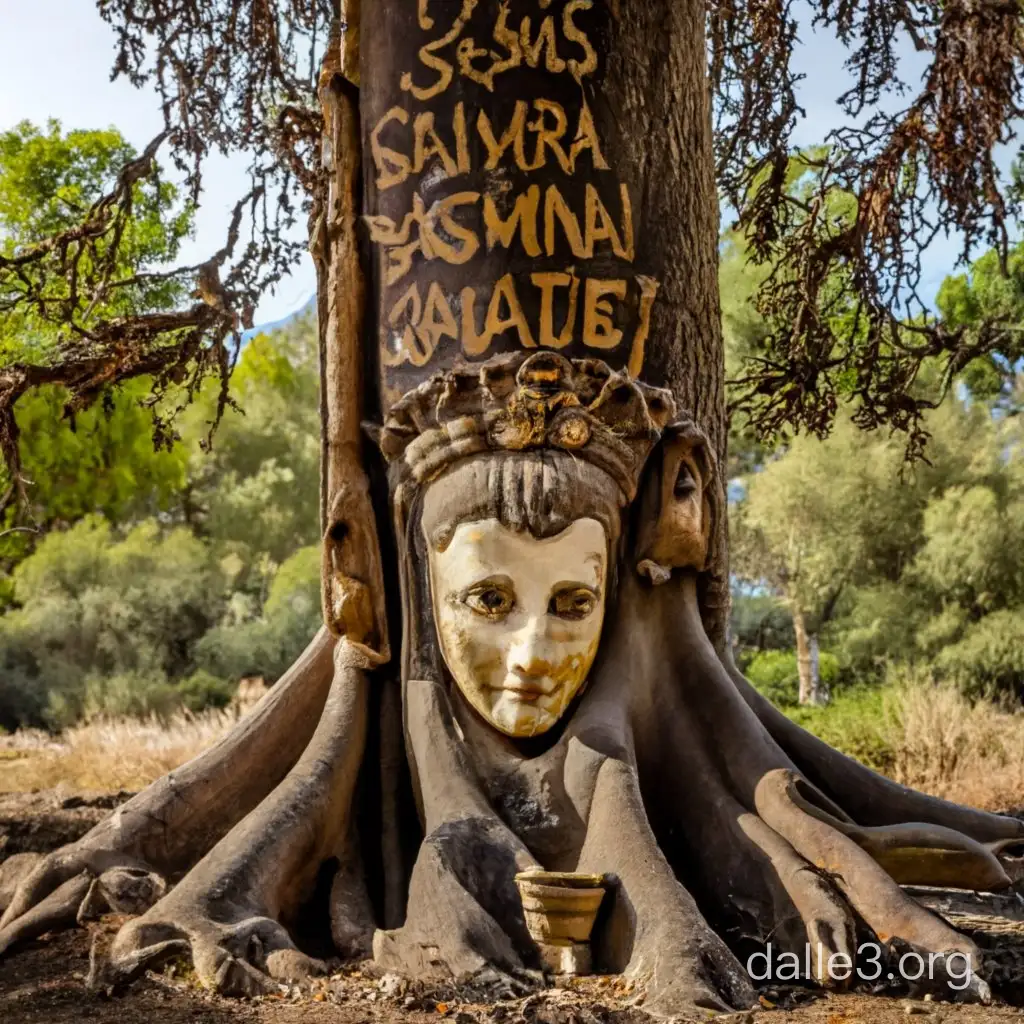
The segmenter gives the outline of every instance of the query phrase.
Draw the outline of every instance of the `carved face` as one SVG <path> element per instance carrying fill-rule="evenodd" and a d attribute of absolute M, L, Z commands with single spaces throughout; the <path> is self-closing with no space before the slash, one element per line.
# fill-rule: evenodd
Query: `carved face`
<path fill-rule="evenodd" d="M 552 538 L 538 539 L 529 533 L 512 531 L 496 519 L 461 523 L 443 551 L 430 547 L 430 577 L 435 617 L 444 659 L 463 696 L 484 719 L 507 736 L 528 737 L 544 733 L 556 723 L 586 680 L 597 650 L 605 608 L 609 543 L 603 526 L 594 518 L 581 518 Z"/>

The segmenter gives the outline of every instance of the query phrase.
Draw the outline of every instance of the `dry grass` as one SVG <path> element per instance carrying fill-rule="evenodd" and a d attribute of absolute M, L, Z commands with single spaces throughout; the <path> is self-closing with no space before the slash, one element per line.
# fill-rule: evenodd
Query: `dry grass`
<path fill-rule="evenodd" d="M 1024 808 L 1024 711 L 1010 712 L 992 703 L 967 701 L 957 690 L 919 678 L 886 688 L 887 696 L 852 717 L 838 708 L 821 710 L 811 727 L 833 744 L 857 754 L 855 734 L 868 726 L 888 773 L 901 783 L 958 802 L 994 811 Z M 232 711 L 209 711 L 199 714 L 179 713 L 168 719 L 97 721 L 74 727 L 56 739 L 41 732 L 25 731 L 0 739 L 0 792 L 23 792 L 60 787 L 71 792 L 137 790 L 211 746 L 238 718 Z M 814 726 L 826 723 L 834 727 L 826 732 Z M 870 718 L 866 725 L 857 719 Z"/>
<path fill-rule="evenodd" d="M 1017 810 L 1024 807 L 1024 711 L 1012 712 L 988 701 L 970 702 L 951 686 L 918 684 L 899 687 L 892 700 L 891 719 L 893 762 L 891 774 L 901 783 L 956 802 L 991 810 Z"/>
<path fill-rule="evenodd" d="M 115 792 L 121 790 L 137 790 L 198 754 L 218 740 L 237 719 L 234 713 L 227 711 L 209 711 L 198 714 L 178 713 L 168 719 L 122 719 L 90 722 L 68 730 L 56 739 L 40 732 L 24 731 L 0 739 L 0 792 L 22 792 L 59 787 L 73 791 Z"/>

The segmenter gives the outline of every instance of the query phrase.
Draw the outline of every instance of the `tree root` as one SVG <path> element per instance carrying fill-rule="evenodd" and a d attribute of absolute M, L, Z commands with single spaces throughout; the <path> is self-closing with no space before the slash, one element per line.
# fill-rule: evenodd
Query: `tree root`
<path fill-rule="evenodd" d="M 189 950 L 201 984 L 226 994 L 249 995 L 271 990 L 275 979 L 296 980 L 323 970 L 323 964 L 299 952 L 283 924 L 310 894 L 321 863 L 333 856 L 343 856 L 350 827 L 351 799 L 364 748 L 367 704 L 366 661 L 344 640 L 336 646 L 334 680 L 319 725 L 307 748 L 280 786 L 212 849 L 175 889 L 141 917 L 127 924 L 116 936 L 96 984 L 115 985 L 129 981 L 148 965 Z"/>
<path fill-rule="evenodd" d="M 968 956 L 973 972 L 980 968 L 980 952 L 973 942 L 924 908 L 906 894 L 878 862 L 849 836 L 816 813 L 808 813 L 808 804 L 800 792 L 802 780 L 792 772 L 780 770 L 766 774 L 758 784 L 755 796 L 757 811 L 766 824 L 788 841 L 796 852 L 830 879 L 884 945 L 902 941 L 915 949 L 944 956 L 954 952 Z M 971 993 L 983 1001 L 989 1000 L 988 986 L 976 974 L 971 983 Z"/>
<path fill-rule="evenodd" d="M 322 629 L 289 671 L 245 718 L 223 739 L 182 767 L 152 784 L 77 841 L 43 858 L 22 878 L 0 921 L 0 952 L 27 938 L 35 925 L 27 929 L 19 919 L 41 920 L 35 909 L 45 902 L 52 928 L 75 921 L 78 911 L 64 910 L 62 901 L 75 887 L 61 888 L 82 875 L 94 880 L 115 866 L 136 868 L 170 878 L 192 866 L 222 836 L 274 788 L 295 763 L 312 736 L 330 686 L 333 639 Z M 64 894 L 61 900 L 50 900 L 60 889 Z"/>
<path fill-rule="evenodd" d="M 739 693 L 780 748 L 799 766 L 802 774 L 821 792 L 826 794 L 858 822 L 866 826 L 900 825 L 908 821 L 943 826 L 983 844 L 999 843 L 1011 840 L 1024 841 L 1024 821 L 955 804 L 909 788 L 882 776 L 831 747 L 790 720 L 753 688 L 732 663 L 731 655 L 726 652 L 721 662 Z"/>

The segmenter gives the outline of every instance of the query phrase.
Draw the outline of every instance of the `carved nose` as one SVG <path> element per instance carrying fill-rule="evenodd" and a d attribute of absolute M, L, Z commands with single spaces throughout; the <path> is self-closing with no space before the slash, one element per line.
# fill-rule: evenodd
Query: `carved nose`
<path fill-rule="evenodd" d="M 540 679 L 549 673 L 548 642 L 543 629 L 533 622 L 530 627 L 514 639 L 509 655 L 509 666 L 512 673 L 523 679 Z"/>

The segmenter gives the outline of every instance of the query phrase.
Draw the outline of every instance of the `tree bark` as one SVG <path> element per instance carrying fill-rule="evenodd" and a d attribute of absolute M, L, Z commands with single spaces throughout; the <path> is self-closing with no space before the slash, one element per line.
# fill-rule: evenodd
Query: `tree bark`
<path fill-rule="evenodd" d="M 801 706 L 820 706 L 828 703 L 828 695 L 821 683 L 820 674 L 820 657 L 819 640 L 817 634 L 808 630 L 804 613 L 798 606 L 794 605 L 792 612 L 796 642 L 799 689 L 798 701 Z"/>

